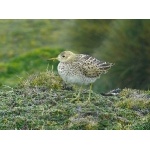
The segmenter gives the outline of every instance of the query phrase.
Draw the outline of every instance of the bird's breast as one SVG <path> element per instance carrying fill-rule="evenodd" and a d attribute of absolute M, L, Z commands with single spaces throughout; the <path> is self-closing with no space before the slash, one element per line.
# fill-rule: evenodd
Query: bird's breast
<path fill-rule="evenodd" d="M 81 72 L 79 68 L 76 64 L 72 64 L 64 63 L 60 62 L 58 65 L 57 69 L 59 74 L 64 81 L 68 83 L 84 84 L 89 84 L 95 82 L 96 78 L 88 78 L 84 76 Z"/>

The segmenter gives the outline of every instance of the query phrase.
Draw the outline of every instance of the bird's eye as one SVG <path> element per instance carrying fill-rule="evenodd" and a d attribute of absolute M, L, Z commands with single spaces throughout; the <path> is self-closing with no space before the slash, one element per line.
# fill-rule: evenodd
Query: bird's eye
<path fill-rule="evenodd" d="M 62 55 L 63 59 L 65 56 L 66 55 Z"/>

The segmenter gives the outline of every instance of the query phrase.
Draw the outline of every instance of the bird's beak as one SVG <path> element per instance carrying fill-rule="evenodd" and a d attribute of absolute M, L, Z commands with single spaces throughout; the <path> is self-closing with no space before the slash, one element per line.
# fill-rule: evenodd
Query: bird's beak
<path fill-rule="evenodd" d="M 57 56 L 56 58 L 51 58 L 47 60 L 54 60 L 52 61 L 57 60 L 58 60 Z"/>

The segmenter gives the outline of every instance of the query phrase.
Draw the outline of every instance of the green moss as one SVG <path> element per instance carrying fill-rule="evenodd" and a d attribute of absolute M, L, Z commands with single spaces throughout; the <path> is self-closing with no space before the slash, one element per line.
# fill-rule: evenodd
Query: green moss
<path fill-rule="evenodd" d="M 150 114 L 148 115 L 147 116 L 142 118 L 139 122 L 137 122 L 134 124 L 133 124 L 131 129 L 138 130 L 150 130 Z"/>
<path fill-rule="evenodd" d="M 126 100 L 118 102 L 116 105 L 122 108 L 134 109 L 135 110 L 146 109 L 150 109 L 150 101 L 148 100 L 149 101 L 145 100 L 130 99 L 126 99 Z"/>
<path fill-rule="evenodd" d="M 64 88 L 63 81 L 57 74 L 52 71 L 46 70 L 48 71 L 29 75 L 29 76 L 21 79 L 19 85 L 15 88 L 8 86 L 1 87 L 0 94 L 0 129 L 25 129 L 32 130 L 30 129 L 45 130 L 57 129 L 76 130 L 118 130 L 141 129 L 145 130 L 150 128 L 149 123 L 150 106 L 149 91 L 141 91 L 129 89 L 125 89 L 117 96 L 103 96 L 92 91 L 91 98 L 91 102 L 87 101 L 90 92 L 86 89 L 82 91 L 79 99 L 74 99 L 78 93 L 78 87 L 76 87 L 76 90 L 68 88 Z"/>
<path fill-rule="evenodd" d="M 41 72 L 37 74 L 33 74 L 24 79 L 21 80 L 19 84 L 19 86 L 26 88 L 29 87 L 45 87 L 51 89 L 62 89 L 63 85 L 63 82 L 61 78 L 55 73 L 51 71 L 47 71 L 45 72 Z"/>

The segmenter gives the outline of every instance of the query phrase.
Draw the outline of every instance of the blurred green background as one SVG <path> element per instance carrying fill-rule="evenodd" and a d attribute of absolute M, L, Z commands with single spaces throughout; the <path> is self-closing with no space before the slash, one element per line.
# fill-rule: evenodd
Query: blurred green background
<path fill-rule="evenodd" d="M 111 62 L 115 64 L 106 75 L 102 75 L 100 79 L 94 84 L 94 89 L 101 92 L 117 88 L 123 88 L 150 89 L 150 20 L 87 20 L 42 20 L 0 20 L 0 85 L 6 85 L 15 86 L 19 83 L 20 79 L 32 73 L 38 73 L 36 72 L 46 71 L 46 69 L 51 69 L 53 63 L 55 71 L 58 62 L 47 61 L 48 58 L 57 56 L 62 50 L 71 50 L 77 53 L 82 53 L 89 54 L 101 60 Z"/>

